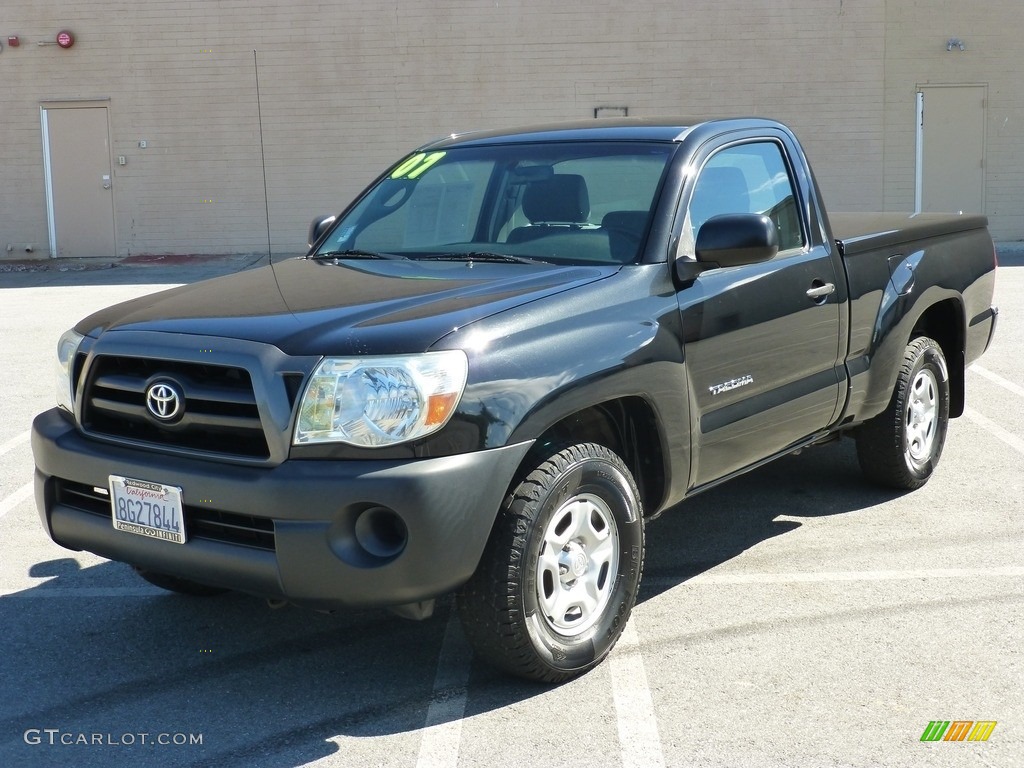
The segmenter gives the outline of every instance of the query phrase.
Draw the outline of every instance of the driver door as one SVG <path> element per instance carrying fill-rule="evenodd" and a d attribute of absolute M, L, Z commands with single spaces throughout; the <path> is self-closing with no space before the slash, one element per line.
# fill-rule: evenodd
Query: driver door
<path fill-rule="evenodd" d="M 764 139 L 728 146 L 710 155 L 699 171 L 685 214 L 679 258 L 693 258 L 692 243 L 701 224 L 714 215 L 726 213 L 758 213 L 768 215 L 778 227 L 780 250 L 777 256 L 767 262 L 734 267 L 707 269 L 679 293 L 686 363 L 693 393 L 692 480 L 694 487 L 712 482 L 788 448 L 829 425 L 838 409 L 840 390 L 840 305 L 835 287 L 839 279 L 831 253 L 823 244 L 813 245 L 784 146 L 780 142 Z"/>

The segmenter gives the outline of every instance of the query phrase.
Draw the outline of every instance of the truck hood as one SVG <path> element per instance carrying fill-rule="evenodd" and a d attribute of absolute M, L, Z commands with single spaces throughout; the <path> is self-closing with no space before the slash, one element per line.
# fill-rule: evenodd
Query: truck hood
<path fill-rule="evenodd" d="M 121 303 L 87 317 L 75 329 L 94 338 L 107 331 L 130 330 L 234 338 L 271 344 L 291 355 L 393 354 L 424 351 L 448 333 L 487 316 L 613 275 L 619 266 L 567 266 L 477 262 L 379 260 L 332 262 L 292 259 L 274 265 L 180 287 Z"/>

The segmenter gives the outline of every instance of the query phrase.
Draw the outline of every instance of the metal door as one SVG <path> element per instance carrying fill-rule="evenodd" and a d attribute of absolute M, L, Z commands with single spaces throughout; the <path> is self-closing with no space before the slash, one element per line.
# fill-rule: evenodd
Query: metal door
<path fill-rule="evenodd" d="M 42 123 L 51 257 L 114 257 L 116 253 L 108 111 L 105 106 L 47 106 L 42 109 Z"/>
<path fill-rule="evenodd" d="M 964 86 L 932 86 L 920 88 L 918 98 L 918 179 L 917 210 L 927 212 L 984 213 L 985 85 Z"/>

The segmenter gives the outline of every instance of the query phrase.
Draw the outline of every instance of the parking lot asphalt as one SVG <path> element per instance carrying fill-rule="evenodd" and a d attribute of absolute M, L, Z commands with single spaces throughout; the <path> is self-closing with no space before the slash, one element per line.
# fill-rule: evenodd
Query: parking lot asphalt
<path fill-rule="evenodd" d="M 1024 764 L 1024 440 L 1024 243 L 1001 246 L 996 300 L 1002 311 L 993 347 L 968 373 L 968 412 L 952 423 L 939 472 L 922 490 L 902 495 L 863 483 L 849 440 L 792 455 L 684 503 L 648 525 L 646 569 L 639 602 L 621 642 L 606 663 L 574 682 L 549 688 L 504 677 L 472 659 L 447 599 L 432 619 L 416 624 L 379 611 L 323 614 L 234 594 L 202 600 L 163 593 L 120 564 L 55 546 L 42 532 L 32 497 L 31 418 L 54 402 L 54 345 L 61 332 L 96 308 L 178 284 L 260 265 L 259 257 L 196 258 L 190 262 L 0 265 L 0 625 L 0 766 L 521 766 L 920 766 L 1018 766 Z M 921 741 L 931 722 L 995 723 L 986 741 Z"/>

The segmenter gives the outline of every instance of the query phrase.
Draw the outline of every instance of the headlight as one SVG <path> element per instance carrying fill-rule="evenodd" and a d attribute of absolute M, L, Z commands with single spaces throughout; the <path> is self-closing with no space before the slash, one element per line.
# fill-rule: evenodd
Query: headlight
<path fill-rule="evenodd" d="M 465 353 L 461 349 L 404 356 L 352 358 L 327 358 L 321 362 L 309 380 L 301 401 L 293 442 L 297 445 L 324 442 L 341 442 L 363 447 L 387 446 L 412 440 L 431 434 L 445 425 L 456 408 L 466 383 L 468 365 Z"/>
<path fill-rule="evenodd" d="M 57 346 L 57 405 L 73 413 L 74 395 L 72 377 L 74 362 L 77 351 L 84 337 L 73 330 L 69 330 L 62 335 Z"/>

